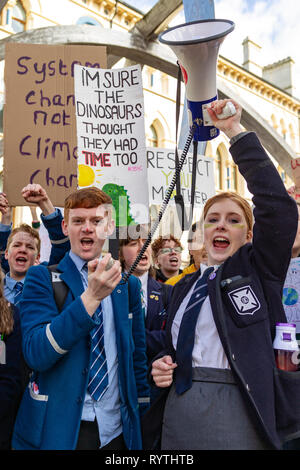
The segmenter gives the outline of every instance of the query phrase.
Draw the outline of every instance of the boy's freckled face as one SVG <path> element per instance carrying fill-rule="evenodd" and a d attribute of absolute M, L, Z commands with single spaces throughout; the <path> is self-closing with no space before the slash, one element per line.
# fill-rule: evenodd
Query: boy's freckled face
<path fill-rule="evenodd" d="M 81 258 L 88 261 L 100 256 L 106 238 L 113 232 L 114 226 L 113 222 L 109 220 L 106 208 L 103 206 L 92 208 L 78 208 L 70 209 L 69 212 L 68 221 L 63 220 L 63 231 L 65 235 L 69 236 L 72 251 Z"/>

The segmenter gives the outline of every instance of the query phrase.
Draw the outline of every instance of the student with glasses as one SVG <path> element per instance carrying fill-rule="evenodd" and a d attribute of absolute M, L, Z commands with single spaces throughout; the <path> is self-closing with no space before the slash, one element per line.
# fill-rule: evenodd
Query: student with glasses
<path fill-rule="evenodd" d="M 170 235 L 158 237 L 152 244 L 152 250 L 154 262 L 157 267 L 156 272 L 156 279 L 161 282 L 166 282 L 170 277 L 176 276 L 182 272 L 180 268 L 181 264 L 181 254 L 183 249 L 181 244 L 179 240 L 170 234 Z"/>
<path fill-rule="evenodd" d="M 189 231 L 188 240 L 188 248 L 190 256 L 190 262 L 188 266 L 184 268 L 182 272 L 176 276 L 171 277 L 164 284 L 173 286 L 188 274 L 191 274 L 195 272 L 200 268 L 202 270 L 206 268 L 207 262 L 207 254 L 205 248 L 203 244 L 203 239 L 201 227 L 201 223 L 196 221 L 191 227 Z"/>

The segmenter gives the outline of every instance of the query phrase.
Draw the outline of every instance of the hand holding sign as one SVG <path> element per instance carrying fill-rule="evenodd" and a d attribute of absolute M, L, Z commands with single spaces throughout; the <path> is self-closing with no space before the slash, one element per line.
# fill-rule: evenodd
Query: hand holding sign
<path fill-rule="evenodd" d="M 9 209 L 8 202 L 7 198 L 5 193 L 0 193 L 0 211 L 2 215 L 7 213 Z"/>

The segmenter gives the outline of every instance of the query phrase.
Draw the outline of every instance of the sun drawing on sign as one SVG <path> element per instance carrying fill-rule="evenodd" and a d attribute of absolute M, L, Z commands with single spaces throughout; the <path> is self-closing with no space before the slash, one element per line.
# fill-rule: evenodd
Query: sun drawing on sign
<path fill-rule="evenodd" d="M 95 183 L 95 179 L 102 175 L 101 171 L 96 169 L 94 170 L 89 166 L 83 164 L 79 164 L 78 167 L 78 186 L 81 187 L 85 187 L 90 186 Z M 100 181 L 96 180 L 96 184 L 100 184 Z"/>

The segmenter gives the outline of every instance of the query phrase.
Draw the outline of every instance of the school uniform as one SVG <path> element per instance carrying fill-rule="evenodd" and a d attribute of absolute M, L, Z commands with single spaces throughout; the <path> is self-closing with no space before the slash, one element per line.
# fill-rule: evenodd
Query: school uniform
<path fill-rule="evenodd" d="M 199 332 L 201 354 L 193 365 L 193 384 L 191 389 L 178 396 L 174 390 L 176 382 L 176 368 L 171 391 L 165 391 L 166 406 L 158 405 L 148 412 L 143 435 L 147 436 L 147 430 L 154 429 L 153 421 L 164 411 L 164 421 L 162 433 L 163 449 L 191 449 L 209 448 L 211 442 L 219 449 L 250 448 L 281 448 L 283 440 L 300 434 L 300 408 L 298 401 L 300 390 L 300 372 L 279 371 L 276 367 L 272 343 L 274 338 L 276 322 L 286 322 L 281 296 L 298 222 L 298 212 L 295 204 L 286 191 L 279 175 L 254 133 L 246 133 L 229 148 L 233 158 L 247 182 L 249 191 L 253 194 L 255 224 L 252 243 L 243 246 L 212 273 L 208 279 L 208 296 L 201 309 L 198 320 L 204 324 L 207 316 L 211 314 L 210 325 Z M 166 350 L 159 355 L 170 354 L 176 363 L 176 350 L 174 346 L 174 319 L 199 277 L 200 271 L 186 276 L 173 287 L 166 328 Z M 226 407 L 218 408 L 222 401 L 233 410 L 236 404 L 239 411 L 234 416 L 226 413 Z M 197 409 L 199 386 L 202 394 L 201 410 Z M 200 419 L 188 420 L 187 414 L 203 417 L 202 424 Z M 218 421 L 217 412 L 223 412 L 223 422 Z M 236 428 L 242 419 L 246 428 Z M 151 448 L 151 439 L 144 444 Z M 171 408 L 176 424 L 171 418 Z M 222 396 L 218 392 L 218 387 L 222 389 Z M 210 334 L 212 339 L 210 343 L 207 338 Z M 241 440 L 236 434 L 243 434 Z M 184 405 L 188 407 L 183 414 Z"/>
<path fill-rule="evenodd" d="M 155 270 L 155 272 L 156 280 L 159 282 L 165 283 L 169 279 L 171 278 L 166 277 L 161 270 L 161 268 L 160 270 L 159 268 Z M 180 270 L 179 268 L 179 274 L 183 273 L 182 272 L 181 268 Z"/>
<path fill-rule="evenodd" d="M 97 320 L 89 316 L 85 309 L 80 297 L 84 289 L 80 274 L 69 254 L 66 254 L 57 267 L 61 278 L 70 287 L 62 312 L 58 311 L 54 298 L 50 276 L 47 267 L 41 265 L 30 268 L 27 274 L 21 302 L 21 317 L 24 357 L 34 372 L 23 396 L 16 420 L 13 437 L 13 448 L 18 449 L 76 449 L 82 416 L 88 411 L 87 389 L 91 359 L 91 344 L 90 333 L 97 325 Z M 115 333 L 114 337 L 117 353 L 117 382 L 119 386 L 119 400 L 118 405 L 121 421 L 121 429 L 127 449 L 141 449 L 140 414 L 149 406 L 149 388 L 146 378 L 147 369 L 144 322 L 140 293 L 140 285 L 138 280 L 132 276 L 127 284 L 120 283 L 110 295 L 113 312 Z"/>
<path fill-rule="evenodd" d="M 41 214 L 41 218 L 48 232 L 52 246 L 50 254 L 49 261 L 41 264 L 50 265 L 58 263 L 63 258 L 65 254 L 70 248 L 69 238 L 64 235 L 62 231 L 62 222 L 63 218 L 60 209 L 55 209 L 55 211 L 47 216 Z M 16 284 L 20 283 L 24 284 L 25 280 L 25 275 L 23 279 L 17 281 L 10 276 L 8 263 L 4 256 L 7 245 L 7 241 L 12 229 L 12 225 L 5 225 L 0 223 L 0 244 L 1 266 L 5 273 L 4 284 L 4 292 L 5 298 L 14 305 L 16 292 L 15 289 Z"/>

